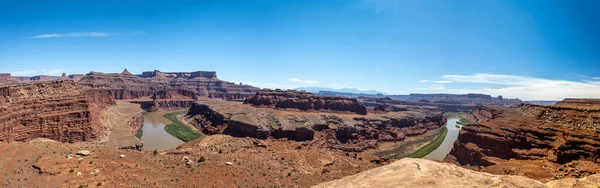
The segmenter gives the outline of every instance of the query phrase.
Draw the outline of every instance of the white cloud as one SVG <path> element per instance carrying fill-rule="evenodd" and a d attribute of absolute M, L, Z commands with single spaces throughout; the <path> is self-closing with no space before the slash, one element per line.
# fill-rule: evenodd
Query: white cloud
<path fill-rule="evenodd" d="M 43 34 L 31 37 L 27 38 L 36 39 L 53 38 L 74 37 L 105 37 L 119 35 L 136 35 L 145 34 L 144 32 L 138 31 L 134 31 L 136 32 L 121 33 L 117 33 L 97 32 L 74 32 L 58 34 L 54 33 L 50 34 Z"/>
<path fill-rule="evenodd" d="M 418 82 L 422 83 L 426 83 L 430 81 L 428 80 L 421 80 Z"/>
<path fill-rule="evenodd" d="M 301 80 L 297 78 L 288 78 L 289 81 L 300 83 L 305 84 L 314 84 L 318 83 L 318 81 L 312 80 Z"/>
<path fill-rule="evenodd" d="M 446 80 L 436 80 L 438 81 L 433 81 L 433 83 L 438 84 L 445 84 L 452 83 L 452 81 Z"/>
<path fill-rule="evenodd" d="M 443 75 L 442 78 L 456 82 L 466 83 L 499 85 L 501 88 L 487 88 L 464 90 L 460 89 L 450 90 L 446 90 L 450 93 L 483 93 L 493 95 L 502 95 L 511 98 L 518 98 L 528 100 L 561 100 L 565 98 L 600 98 L 600 84 L 587 82 L 583 82 L 560 80 L 554 80 L 537 78 L 511 75 L 489 74 L 478 73 L 473 75 Z"/>
<path fill-rule="evenodd" d="M 51 70 L 41 69 L 43 70 L 29 70 L 12 72 L 11 75 L 14 76 L 26 76 L 45 75 L 49 75 L 58 76 L 62 74 L 63 72 L 63 71 L 59 69 L 55 69 Z"/>

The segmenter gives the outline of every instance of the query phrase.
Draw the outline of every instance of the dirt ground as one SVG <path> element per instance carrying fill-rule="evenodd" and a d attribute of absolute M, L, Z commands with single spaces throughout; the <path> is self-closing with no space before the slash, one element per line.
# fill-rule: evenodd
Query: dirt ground
<path fill-rule="evenodd" d="M 0 150 L 4 155 L 0 160 L 0 185 L 8 187 L 75 187 L 84 186 L 127 187 L 290 187 L 306 187 L 363 171 L 379 165 L 369 161 L 375 157 L 358 154 L 355 159 L 353 154 L 333 151 L 305 146 L 299 142 L 280 140 L 258 140 L 250 138 L 235 138 L 224 135 L 209 136 L 181 145 L 178 149 L 161 151 L 156 155 L 150 151 L 124 150 L 103 146 L 83 147 L 77 144 L 64 144 L 40 139 L 23 143 L 0 143 Z M 89 156 L 68 158 L 68 154 L 73 154 L 82 149 L 86 149 L 93 153 Z M 184 164 L 184 155 L 192 161 L 191 165 Z M 197 162 L 204 157 L 204 162 Z M 118 157 L 125 154 L 124 158 Z"/>

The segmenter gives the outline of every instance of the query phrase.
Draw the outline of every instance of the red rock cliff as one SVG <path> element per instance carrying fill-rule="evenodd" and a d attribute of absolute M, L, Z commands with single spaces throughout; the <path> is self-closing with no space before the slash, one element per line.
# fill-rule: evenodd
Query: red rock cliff
<path fill-rule="evenodd" d="M 298 109 L 304 111 L 314 110 L 317 111 L 327 111 L 348 112 L 352 112 L 357 114 L 366 115 L 367 111 L 366 107 L 358 103 L 357 99 L 353 99 L 344 97 L 334 97 L 318 96 L 312 93 L 290 90 L 286 91 L 276 90 L 262 90 L 255 95 L 246 99 L 245 103 L 257 106 L 264 106 L 278 108 L 289 108 Z"/>
<path fill-rule="evenodd" d="M 94 139 L 105 130 L 100 121 L 100 111 L 108 106 L 116 104 L 115 102 L 105 91 L 89 90 L 77 85 L 72 80 L 61 80 L 59 81 L 33 82 L 33 83 L 10 85 L 0 87 L 0 141 L 25 141 L 37 138 L 47 138 L 63 142 L 69 142 L 86 141 Z"/>
<path fill-rule="evenodd" d="M 600 145 L 600 110 L 586 110 L 575 108 L 540 106 L 534 105 L 523 105 L 515 108 L 492 107 L 479 107 L 473 111 L 473 116 L 478 118 L 479 123 L 465 126 L 460 130 L 459 135 L 450 154 L 445 160 L 469 166 L 480 166 L 486 171 L 494 173 L 519 174 L 542 180 L 546 180 L 567 177 L 579 177 L 600 172 L 600 150 L 597 149 Z"/>

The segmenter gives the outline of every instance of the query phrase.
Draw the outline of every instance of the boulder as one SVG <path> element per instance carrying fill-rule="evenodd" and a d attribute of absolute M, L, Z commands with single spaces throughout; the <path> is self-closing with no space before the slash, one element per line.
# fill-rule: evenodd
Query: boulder
<path fill-rule="evenodd" d="M 81 150 L 77 152 L 76 155 L 85 156 L 87 156 L 91 155 L 91 152 L 87 150 Z"/>

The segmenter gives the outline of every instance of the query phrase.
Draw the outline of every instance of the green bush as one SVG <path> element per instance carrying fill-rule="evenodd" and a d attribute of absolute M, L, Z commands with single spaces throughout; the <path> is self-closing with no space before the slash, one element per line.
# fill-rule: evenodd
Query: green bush
<path fill-rule="evenodd" d="M 464 117 L 460 119 L 457 123 L 457 124 L 462 125 L 472 124 L 476 123 L 470 120 L 471 119 L 465 118 Z"/>
<path fill-rule="evenodd" d="M 408 156 L 410 158 L 421 158 L 427 155 L 439 147 L 445 138 L 447 134 L 448 130 L 446 126 L 444 126 L 441 131 L 442 131 L 441 135 L 437 137 L 432 141 L 428 144 L 424 146 L 415 152 Z"/>
<path fill-rule="evenodd" d="M 165 126 L 165 131 L 175 137 L 185 142 L 187 142 L 200 138 L 202 135 L 198 133 L 189 127 L 178 120 L 176 116 L 185 113 L 185 111 L 179 111 L 181 112 L 178 112 L 168 113 L 163 116 L 173 122 L 170 124 Z"/>

